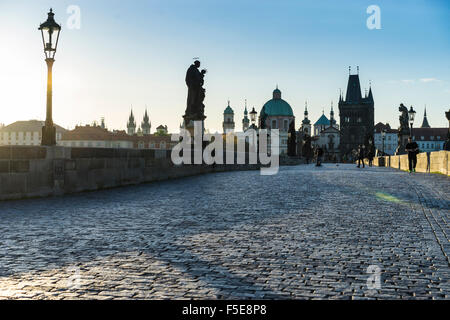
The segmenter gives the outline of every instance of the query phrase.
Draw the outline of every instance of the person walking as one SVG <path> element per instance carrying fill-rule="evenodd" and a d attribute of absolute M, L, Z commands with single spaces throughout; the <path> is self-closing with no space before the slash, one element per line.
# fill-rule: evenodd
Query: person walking
<path fill-rule="evenodd" d="M 408 140 L 408 142 L 405 147 L 405 151 L 409 152 L 408 153 L 409 171 L 410 173 L 415 172 L 415 168 L 417 163 L 417 155 L 419 148 L 418 149 L 418 145 L 414 140 L 413 142 L 411 137 L 409 137 Z"/>
<path fill-rule="evenodd" d="M 368 154 L 369 167 L 372 167 L 373 163 L 374 155 L 371 149 Z"/>
<path fill-rule="evenodd" d="M 361 161 L 364 169 L 365 167 L 364 159 L 365 153 L 365 146 L 360 144 L 357 151 L 358 163 L 357 167 L 360 168 L 360 167 Z"/>
<path fill-rule="evenodd" d="M 321 166 L 322 158 L 323 154 L 323 150 L 319 145 L 316 150 L 316 166 Z"/>

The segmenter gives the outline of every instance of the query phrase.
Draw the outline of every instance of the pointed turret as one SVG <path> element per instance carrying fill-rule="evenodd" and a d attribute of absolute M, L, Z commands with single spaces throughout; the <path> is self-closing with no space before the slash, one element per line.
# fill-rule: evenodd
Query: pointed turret
<path fill-rule="evenodd" d="M 354 75 L 349 75 L 349 76 L 346 95 L 345 100 L 348 103 L 359 103 L 362 99 L 359 75 L 357 74 Z"/>
<path fill-rule="evenodd" d="M 143 135 L 149 135 L 150 133 L 151 128 L 151 124 L 149 120 L 149 117 L 147 112 L 147 108 L 146 108 L 142 123 L 141 124 L 142 131 Z"/>
<path fill-rule="evenodd" d="M 250 121 L 248 117 L 247 104 L 247 100 L 245 100 L 245 105 L 244 116 L 242 121 L 243 129 L 244 132 L 248 130 Z"/>
<path fill-rule="evenodd" d="M 423 121 L 421 127 L 422 128 L 430 128 L 430 126 L 427 119 L 426 108 L 425 106 L 425 108 Z"/>
<path fill-rule="evenodd" d="M 308 118 L 307 102 L 308 101 L 305 101 L 305 105 L 304 118 L 302 122 L 304 124 L 310 124 L 310 120 Z"/>
<path fill-rule="evenodd" d="M 302 121 L 302 125 L 301 128 L 304 134 L 311 135 L 311 122 L 308 118 L 307 101 L 305 101 L 305 105 L 304 118 Z"/>
<path fill-rule="evenodd" d="M 133 113 L 132 108 L 131 111 L 128 122 L 127 123 L 128 134 L 130 135 L 134 135 L 136 131 L 136 124 Z"/>
<path fill-rule="evenodd" d="M 367 97 L 370 102 L 371 102 L 375 101 L 373 100 L 373 96 L 371 88 L 371 85 L 369 88 L 369 92 L 368 97 Z"/>
<path fill-rule="evenodd" d="M 335 126 L 333 125 L 337 122 L 334 119 L 334 113 L 333 106 L 333 102 L 331 102 L 330 118 L 330 127 Z"/>

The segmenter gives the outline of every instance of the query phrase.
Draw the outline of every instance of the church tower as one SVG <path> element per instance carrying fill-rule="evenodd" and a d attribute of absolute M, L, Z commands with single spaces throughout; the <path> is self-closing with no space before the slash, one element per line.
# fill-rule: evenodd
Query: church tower
<path fill-rule="evenodd" d="M 307 102 L 305 100 L 305 105 L 304 118 L 302 122 L 302 132 L 311 136 L 311 122 L 308 118 Z"/>
<path fill-rule="evenodd" d="M 134 135 L 136 131 L 136 124 L 132 110 L 131 111 L 127 125 L 127 131 L 128 135 Z"/>
<path fill-rule="evenodd" d="M 247 100 L 245 100 L 245 104 L 244 117 L 242 121 L 242 124 L 243 132 L 247 131 L 249 128 L 249 124 L 250 122 L 248 117 L 247 104 Z"/>
<path fill-rule="evenodd" d="M 151 128 L 151 124 L 149 120 L 149 116 L 148 115 L 147 110 L 146 108 L 145 112 L 142 123 L 141 122 L 142 134 L 145 135 L 149 135 L 150 133 Z"/>
<path fill-rule="evenodd" d="M 341 155 L 349 155 L 354 148 L 356 150 L 361 143 L 367 146 L 370 138 L 373 142 L 374 124 L 374 101 L 372 91 L 370 86 L 368 95 L 363 98 L 361 94 L 361 90 L 359 76 L 359 66 L 357 74 L 352 74 L 349 66 L 349 75 L 346 95 L 344 99 L 340 93 L 339 102 L 339 109 L 340 123 L 341 139 L 340 143 Z"/>
<path fill-rule="evenodd" d="M 423 121 L 421 127 L 422 128 L 430 128 L 430 126 L 427 119 L 426 108 L 425 106 L 425 108 Z"/>
<path fill-rule="evenodd" d="M 232 108 L 230 106 L 230 101 L 228 101 L 228 104 L 225 110 L 224 111 L 223 132 L 226 133 L 228 132 L 226 131 L 234 131 L 235 127 L 234 118 L 234 112 Z"/>
<path fill-rule="evenodd" d="M 338 129 L 338 127 L 336 123 L 336 121 L 334 117 L 333 102 L 331 102 L 330 117 L 330 127 L 334 127 L 334 128 Z"/>

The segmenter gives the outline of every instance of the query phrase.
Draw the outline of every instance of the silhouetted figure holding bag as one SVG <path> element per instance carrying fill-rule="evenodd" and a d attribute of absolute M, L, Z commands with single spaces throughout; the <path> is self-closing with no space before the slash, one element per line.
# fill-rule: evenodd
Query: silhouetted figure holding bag
<path fill-rule="evenodd" d="M 409 171 L 410 173 L 415 172 L 415 168 L 417 163 L 417 154 L 419 149 L 417 143 L 412 141 L 411 137 L 409 137 L 408 140 L 408 142 L 405 147 L 405 151 L 409 152 L 408 153 Z"/>

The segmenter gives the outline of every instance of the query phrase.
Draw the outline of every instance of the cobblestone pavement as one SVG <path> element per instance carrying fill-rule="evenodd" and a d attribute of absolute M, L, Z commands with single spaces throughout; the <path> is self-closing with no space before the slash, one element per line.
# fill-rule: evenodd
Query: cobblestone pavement
<path fill-rule="evenodd" d="M 0 298 L 67 299 L 195 299 L 199 298 L 350 299 L 382 299 L 386 298 L 429 299 L 449 299 L 450 291 L 449 245 L 450 179 L 442 175 L 412 174 L 385 168 L 358 169 L 353 165 L 326 165 L 320 169 L 309 165 L 282 168 L 276 176 L 261 176 L 258 171 L 218 173 L 150 184 L 52 198 L 0 202 Z"/>

